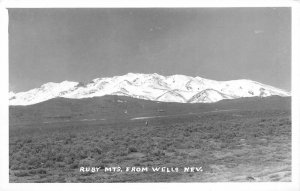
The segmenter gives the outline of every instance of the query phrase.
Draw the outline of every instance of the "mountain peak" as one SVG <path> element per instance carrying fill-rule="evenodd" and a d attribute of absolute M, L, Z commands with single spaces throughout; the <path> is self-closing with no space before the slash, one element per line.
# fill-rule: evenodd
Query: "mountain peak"
<path fill-rule="evenodd" d="M 151 74 L 135 73 L 129 73 L 119 76 L 97 78 L 86 84 L 70 81 L 64 81 L 59 83 L 51 82 L 44 84 L 39 88 L 32 89 L 26 92 L 15 93 L 11 92 L 9 93 L 10 105 L 29 105 L 45 101 L 56 97 L 60 97 L 78 99 L 92 97 L 97 97 L 107 95 L 123 95 L 135 98 L 157 101 L 172 102 L 195 103 L 199 103 L 203 102 L 208 103 L 215 102 L 224 99 L 233 99 L 243 97 L 263 97 L 275 95 L 282 96 L 290 96 L 290 93 L 280 89 L 267 85 L 247 79 L 224 81 L 219 81 L 207 79 L 198 76 L 194 77 L 178 74 L 168 76 L 164 76 L 156 73 Z"/>

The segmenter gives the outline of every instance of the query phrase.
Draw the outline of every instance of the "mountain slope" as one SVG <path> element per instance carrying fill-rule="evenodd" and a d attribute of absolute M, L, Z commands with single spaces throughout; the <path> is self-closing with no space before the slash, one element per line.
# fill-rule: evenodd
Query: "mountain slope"
<path fill-rule="evenodd" d="M 289 97 L 271 96 L 262 98 L 256 97 L 223 100 L 213 103 L 185 103 L 161 102 L 132 98 L 127 96 L 105 95 L 107 96 L 89 98 L 77 99 L 62 98 L 58 97 L 47 101 L 32 105 L 25 106 L 10 106 L 9 109 L 10 124 L 17 124 L 32 123 L 80 121 L 87 120 L 96 120 L 105 122 L 112 121 L 151 116 L 164 116 L 185 115 L 209 112 L 234 111 L 249 111 L 253 110 L 257 111 L 262 110 L 291 110 L 291 98 Z"/>
<path fill-rule="evenodd" d="M 231 99 L 235 98 L 233 96 L 229 96 L 222 93 L 216 90 L 212 89 L 206 89 L 202 91 L 193 96 L 188 102 L 191 103 L 197 103 L 201 102 L 206 103 L 216 102 L 225 99 Z"/>
<path fill-rule="evenodd" d="M 254 81 L 241 79 L 243 80 L 219 81 L 211 80 L 199 77 L 193 77 L 182 75 L 163 76 L 155 73 L 153 74 L 139 74 L 129 73 L 122 76 L 117 76 L 109 78 L 98 78 L 86 84 L 75 82 L 66 81 L 59 83 L 47 83 L 38 88 L 33 89 L 26 92 L 15 93 L 11 92 L 9 94 L 10 105 L 30 105 L 42 102 L 54 98 L 59 97 L 77 99 L 96 97 L 100 97 L 106 95 L 116 95 L 155 101 L 188 103 L 210 103 L 226 99 L 233 99 L 245 97 L 265 97 L 274 95 L 283 96 L 290 96 L 290 93 L 280 89 Z"/>

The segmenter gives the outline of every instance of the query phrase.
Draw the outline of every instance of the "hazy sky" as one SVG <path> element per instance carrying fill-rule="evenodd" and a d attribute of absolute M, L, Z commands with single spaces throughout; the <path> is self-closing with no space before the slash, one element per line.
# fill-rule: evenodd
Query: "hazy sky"
<path fill-rule="evenodd" d="M 88 82 L 96 78 L 125 74 L 129 72 L 150 73 L 158 73 L 164 75 L 181 74 L 219 80 L 228 80 L 246 78 L 272 85 L 287 90 L 291 90 L 291 22 L 291 15 L 290 8 L 238 8 L 148 9 L 98 9 L 9 9 L 9 72 L 10 90 L 17 92 L 37 87 L 47 82 L 60 82 L 66 80 Z"/>

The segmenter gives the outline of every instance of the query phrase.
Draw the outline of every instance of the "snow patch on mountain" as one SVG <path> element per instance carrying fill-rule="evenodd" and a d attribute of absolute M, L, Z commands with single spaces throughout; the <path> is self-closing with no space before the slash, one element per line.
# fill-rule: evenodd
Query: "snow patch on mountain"
<path fill-rule="evenodd" d="M 33 89 L 26 92 L 22 92 L 14 94 L 14 96 L 10 98 L 9 103 L 10 101 L 10 105 L 30 105 L 48 100 L 57 97 L 64 97 L 62 96 L 71 92 L 77 88 L 75 87 L 79 84 L 77 82 L 64 81 L 60 83 L 56 83 L 50 82 L 45 84 L 38 88 Z"/>

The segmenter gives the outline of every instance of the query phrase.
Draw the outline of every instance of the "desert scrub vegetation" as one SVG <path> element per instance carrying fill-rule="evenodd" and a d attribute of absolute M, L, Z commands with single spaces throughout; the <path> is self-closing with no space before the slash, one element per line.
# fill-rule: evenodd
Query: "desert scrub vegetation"
<path fill-rule="evenodd" d="M 87 122 L 82 127 L 82 124 L 54 124 L 50 127 L 43 127 L 39 125 L 17 130 L 10 129 L 9 154 L 10 182 L 98 182 L 165 181 L 174 181 L 186 176 L 194 176 L 181 173 L 167 175 L 162 173 L 152 174 L 132 174 L 79 173 L 79 166 L 97 166 L 102 170 L 109 166 L 173 166 L 180 167 L 192 165 L 202 165 L 205 172 L 211 172 L 211 165 L 227 163 L 231 167 L 242 165 L 251 150 L 244 152 L 237 152 L 237 155 L 220 158 L 215 153 L 232 153 L 233 151 L 253 148 L 252 152 L 258 154 L 246 162 L 250 164 L 262 161 L 265 156 L 263 151 L 274 144 L 281 144 L 290 145 L 291 127 L 290 112 L 270 111 L 244 111 L 242 112 L 229 112 L 217 114 L 207 114 L 199 116 L 187 116 L 183 117 L 149 121 L 149 126 L 145 127 L 144 121 L 136 122 L 128 122 L 109 124 L 91 124 Z M 276 160 L 289 160 L 289 148 L 282 150 L 279 146 L 277 152 L 281 154 Z"/>

